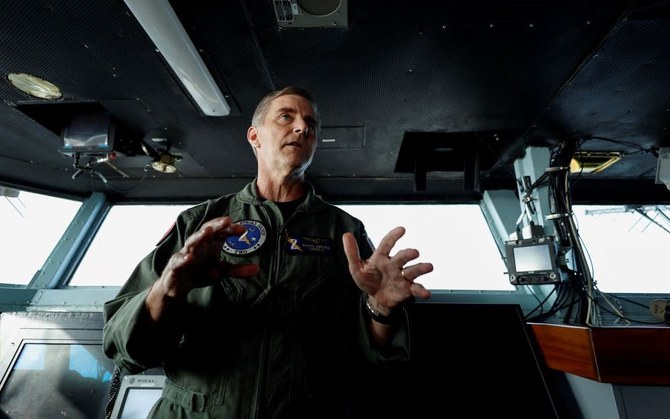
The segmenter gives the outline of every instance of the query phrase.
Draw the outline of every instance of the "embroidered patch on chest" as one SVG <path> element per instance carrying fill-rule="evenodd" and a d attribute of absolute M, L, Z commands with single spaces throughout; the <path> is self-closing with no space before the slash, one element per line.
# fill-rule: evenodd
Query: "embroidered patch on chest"
<path fill-rule="evenodd" d="M 252 220 L 242 220 L 235 223 L 245 226 L 246 230 L 242 235 L 228 237 L 225 241 L 222 248 L 224 252 L 235 255 L 239 255 L 248 254 L 258 249 L 266 241 L 267 235 L 266 228 L 260 222 Z"/>
<path fill-rule="evenodd" d="M 285 250 L 288 254 L 299 254 L 322 255 L 328 255 L 333 253 L 333 239 L 329 238 L 312 237 L 300 236 L 288 233 L 286 241 Z"/>

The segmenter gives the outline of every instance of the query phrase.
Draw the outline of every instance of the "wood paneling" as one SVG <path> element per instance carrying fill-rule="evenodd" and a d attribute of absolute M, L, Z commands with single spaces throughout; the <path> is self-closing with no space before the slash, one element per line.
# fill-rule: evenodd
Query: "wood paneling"
<path fill-rule="evenodd" d="M 670 327 L 614 327 L 602 328 L 549 324 L 529 323 L 548 367 L 557 370 L 570 373 L 601 382 L 622 384 L 665 385 L 670 384 Z"/>

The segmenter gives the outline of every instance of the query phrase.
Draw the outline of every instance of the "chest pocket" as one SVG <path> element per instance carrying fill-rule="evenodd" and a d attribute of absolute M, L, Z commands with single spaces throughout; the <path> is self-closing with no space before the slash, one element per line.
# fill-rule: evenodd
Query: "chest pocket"
<path fill-rule="evenodd" d="M 242 278 L 228 277 L 222 280 L 220 284 L 224 292 L 222 297 L 226 302 L 246 306 L 253 304 L 261 295 L 268 286 L 269 281 L 270 261 L 271 250 L 268 245 L 267 248 L 263 248 L 258 250 L 252 254 L 244 255 L 234 255 L 221 251 L 221 258 L 225 263 L 236 264 L 256 264 L 260 266 L 260 271 L 252 277 L 248 278 Z"/>
<path fill-rule="evenodd" d="M 333 237 L 320 237 L 300 235 L 289 231 L 282 246 L 283 256 L 286 260 L 284 278 L 289 287 L 293 287 L 295 291 L 295 298 L 299 301 L 311 300 L 336 285 L 341 276 L 341 267 L 337 265 L 339 259 L 337 254 L 340 250 L 336 247 Z"/>

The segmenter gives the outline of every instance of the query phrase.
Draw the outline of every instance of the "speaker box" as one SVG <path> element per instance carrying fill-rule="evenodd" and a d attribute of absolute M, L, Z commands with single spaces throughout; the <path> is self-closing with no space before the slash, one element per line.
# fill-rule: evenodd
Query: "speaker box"
<path fill-rule="evenodd" d="M 279 26 L 288 28 L 293 27 L 329 27 L 338 28 L 347 27 L 347 0 L 274 0 L 274 7 L 277 20 Z"/>

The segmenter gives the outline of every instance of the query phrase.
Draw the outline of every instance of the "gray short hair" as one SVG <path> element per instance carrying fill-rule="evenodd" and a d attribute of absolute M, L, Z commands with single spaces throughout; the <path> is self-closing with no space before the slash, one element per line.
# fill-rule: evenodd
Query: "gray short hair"
<path fill-rule="evenodd" d="M 266 115 L 271 102 L 278 97 L 285 95 L 295 95 L 300 96 L 308 100 L 314 111 L 317 124 L 317 135 L 320 130 L 321 125 L 321 121 L 317 105 L 307 90 L 294 86 L 290 86 L 282 89 L 270 92 L 262 98 L 258 104 L 252 117 L 252 126 L 259 126 L 262 122 Z"/>

